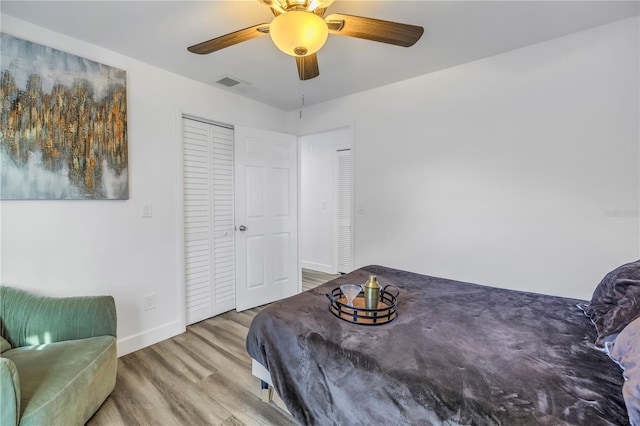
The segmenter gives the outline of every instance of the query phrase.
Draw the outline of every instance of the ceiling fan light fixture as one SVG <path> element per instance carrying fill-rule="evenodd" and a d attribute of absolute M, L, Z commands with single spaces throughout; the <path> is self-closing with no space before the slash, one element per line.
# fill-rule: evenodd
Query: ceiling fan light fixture
<path fill-rule="evenodd" d="M 289 55 L 294 56 L 306 56 L 316 53 L 325 43 L 328 36 L 328 28 L 326 23 L 322 18 L 315 14 L 310 12 L 293 10 L 275 17 L 270 26 L 269 32 L 274 43 L 280 50 Z"/>
<path fill-rule="evenodd" d="M 303 10 L 311 12 L 317 9 L 326 8 L 335 1 L 333 0 L 257 0 L 280 13 L 284 13 L 293 10 Z"/>

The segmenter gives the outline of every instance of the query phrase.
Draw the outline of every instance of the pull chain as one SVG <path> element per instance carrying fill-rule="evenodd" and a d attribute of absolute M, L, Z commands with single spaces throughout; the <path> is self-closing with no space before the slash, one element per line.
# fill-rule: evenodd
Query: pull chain
<path fill-rule="evenodd" d="M 300 109 L 300 120 L 302 120 L 302 111 L 304 108 L 304 75 L 305 77 L 304 68 L 304 64 L 305 62 L 304 57 L 300 57 L 300 62 L 299 60 L 300 68 L 300 74 L 302 78 L 300 80 L 300 98 L 301 102 Z"/>
<path fill-rule="evenodd" d="M 302 79 L 301 78 L 300 83 L 300 84 L 301 106 L 299 112 L 299 119 L 302 119 L 302 111 L 305 105 L 304 92 L 304 80 Z M 300 67 L 303 78 L 305 74 L 304 69 L 305 65 L 305 61 L 301 59 L 301 63 Z"/>

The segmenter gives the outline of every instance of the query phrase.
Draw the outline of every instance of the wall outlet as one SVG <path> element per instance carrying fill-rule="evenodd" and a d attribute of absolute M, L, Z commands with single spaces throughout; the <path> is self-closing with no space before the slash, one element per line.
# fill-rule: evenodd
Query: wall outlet
<path fill-rule="evenodd" d="M 143 302 L 145 311 L 151 310 L 156 308 L 156 294 L 150 294 L 145 296 L 144 297 Z"/>

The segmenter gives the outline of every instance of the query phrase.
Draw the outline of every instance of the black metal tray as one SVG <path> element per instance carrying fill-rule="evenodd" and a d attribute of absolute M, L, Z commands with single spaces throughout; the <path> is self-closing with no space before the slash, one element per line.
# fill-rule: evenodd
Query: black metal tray
<path fill-rule="evenodd" d="M 395 286 L 388 285 L 380 289 L 380 296 L 377 309 L 365 309 L 364 294 L 362 290 L 353 301 L 353 306 L 347 305 L 347 300 L 339 286 L 334 289 L 329 293 L 325 293 L 330 302 L 330 311 L 337 317 L 345 321 L 356 324 L 373 326 L 386 324 L 397 318 L 397 312 L 396 308 L 399 291 Z M 394 295 L 388 290 L 389 286 L 396 290 Z"/>

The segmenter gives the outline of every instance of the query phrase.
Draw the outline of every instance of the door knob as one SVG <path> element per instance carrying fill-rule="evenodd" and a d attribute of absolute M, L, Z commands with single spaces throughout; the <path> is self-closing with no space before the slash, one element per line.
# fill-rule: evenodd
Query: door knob
<path fill-rule="evenodd" d="M 247 229 L 245 225 L 240 225 L 239 228 L 240 231 L 245 231 Z"/>

